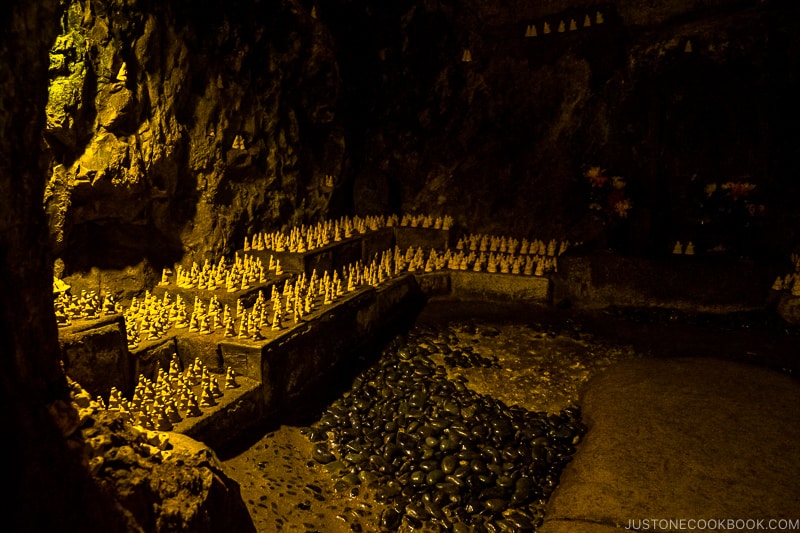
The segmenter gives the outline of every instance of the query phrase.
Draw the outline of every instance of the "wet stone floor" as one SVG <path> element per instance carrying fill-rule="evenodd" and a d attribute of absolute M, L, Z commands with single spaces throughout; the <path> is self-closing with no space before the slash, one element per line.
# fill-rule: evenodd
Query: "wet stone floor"
<path fill-rule="evenodd" d="M 577 402 L 581 387 L 593 375 L 618 361 L 638 357 L 631 346 L 606 344 L 577 329 L 471 319 L 418 325 L 407 334 L 392 341 L 376 359 L 352 380 L 352 384 L 302 423 L 285 423 L 252 440 L 245 450 L 220 455 L 230 476 L 240 483 L 243 496 L 259 532 L 292 531 L 308 532 L 451 531 L 535 531 L 542 520 L 547 499 L 584 433 Z"/>

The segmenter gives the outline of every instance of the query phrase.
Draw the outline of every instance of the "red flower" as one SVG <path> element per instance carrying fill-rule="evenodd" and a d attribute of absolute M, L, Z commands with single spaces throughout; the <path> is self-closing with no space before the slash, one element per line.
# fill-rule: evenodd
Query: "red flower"
<path fill-rule="evenodd" d="M 604 171 L 599 166 L 595 166 L 590 168 L 584 173 L 585 177 L 589 179 L 591 186 L 599 188 L 605 185 L 609 178 L 604 175 Z"/>

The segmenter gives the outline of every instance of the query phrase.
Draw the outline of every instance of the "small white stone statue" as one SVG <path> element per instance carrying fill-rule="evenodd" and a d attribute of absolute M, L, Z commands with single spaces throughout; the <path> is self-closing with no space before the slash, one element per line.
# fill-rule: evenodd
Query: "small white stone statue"
<path fill-rule="evenodd" d="M 127 76 L 128 72 L 127 70 L 127 66 L 125 62 L 124 61 L 121 65 L 116 77 L 117 81 L 125 83 L 127 80 Z"/>

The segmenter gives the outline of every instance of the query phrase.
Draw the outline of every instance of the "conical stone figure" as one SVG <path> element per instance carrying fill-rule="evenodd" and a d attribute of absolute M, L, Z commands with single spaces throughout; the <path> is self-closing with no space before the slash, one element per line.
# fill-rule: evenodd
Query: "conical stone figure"
<path fill-rule="evenodd" d="M 236 380 L 236 374 L 233 368 L 229 366 L 226 371 L 225 386 L 226 389 L 232 389 L 240 387 L 239 383 Z"/>

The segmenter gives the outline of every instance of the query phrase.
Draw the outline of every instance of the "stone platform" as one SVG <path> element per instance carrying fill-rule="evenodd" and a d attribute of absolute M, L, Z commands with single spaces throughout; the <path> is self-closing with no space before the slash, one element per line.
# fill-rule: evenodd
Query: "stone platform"
<path fill-rule="evenodd" d="M 678 255 L 659 258 L 624 256 L 608 252 L 576 253 L 559 256 L 557 273 L 553 277 L 553 302 L 559 305 L 567 304 L 584 309 L 600 309 L 612 306 L 625 307 L 659 307 L 700 312 L 722 313 L 747 309 L 763 309 L 770 298 L 770 288 L 776 275 L 786 274 L 783 267 L 770 264 L 713 257 Z"/>
<path fill-rule="evenodd" d="M 297 252 L 266 250 L 238 250 L 237 254 L 242 257 L 248 255 L 260 259 L 265 264 L 269 264 L 270 258 L 280 261 L 283 270 L 293 273 L 305 273 L 310 276 L 314 270 L 318 272 L 338 270 L 345 266 L 354 264 L 358 262 L 368 263 L 378 254 L 393 247 L 399 242 L 394 228 L 388 227 L 368 231 L 362 234 L 357 234 L 339 241 L 331 242 L 327 245 L 304 252 Z M 447 241 L 439 238 L 438 243 Z M 443 230 L 436 230 L 441 234 Z"/>
<path fill-rule="evenodd" d="M 581 404 L 588 431 L 575 456 L 562 473 L 560 483 L 552 495 L 541 533 L 598 533 L 618 531 L 624 528 L 664 532 L 703 529 L 695 523 L 666 522 L 670 520 L 763 519 L 766 527 L 769 520 L 792 519 L 800 529 L 800 461 L 796 450 L 800 437 L 800 381 L 768 369 L 723 360 L 679 358 L 639 360 L 618 365 L 588 383 Z M 750 530 L 726 528 L 704 528 L 710 531 Z"/>
<path fill-rule="evenodd" d="M 173 280 L 166 284 L 160 284 L 153 288 L 151 293 L 161 299 L 167 292 L 173 299 L 178 295 L 188 304 L 192 304 L 197 297 L 206 305 L 212 297 L 216 296 L 221 305 L 229 305 L 235 308 L 237 304 L 237 300 L 241 299 L 245 307 L 251 307 L 257 298 L 259 292 L 263 292 L 268 299 L 274 286 L 281 291 L 284 283 L 294 277 L 291 273 L 286 272 L 279 275 L 271 274 L 261 283 L 256 283 L 246 289 L 237 288 L 234 292 L 229 292 L 223 287 L 212 290 L 179 287 Z"/>
<path fill-rule="evenodd" d="M 220 444 L 248 426 L 259 422 L 301 399 L 323 381 L 335 366 L 345 364 L 364 346 L 386 336 L 400 324 L 410 325 L 428 298 L 500 300 L 543 306 L 548 304 L 550 281 L 543 277 L 443 270 L 426 274 L 408 273 L 397 276 L 376 287 L 364 286 L 309 314 L 296 324 L 287 320 L 279 330 L 263 329 L 264 339 L 259 341 L 225 336 L 221 328 L 206 334 L 173 328 L 163 338 L 142 340 L 136 348 L 128 350 L 122 315 L 114 315 L 93 321 L 81 321 L 61 331 L 61 342 L 68 373 L 92 394 L 107 397 L 112 385 L 130 398 L 140 374 L 154 381 L 160 369 L 167 369 L 176 354 L 183 370 L 197 358 L 222 382 L 224 372 L 229 366 L 252 385 L 246 394 L 235 392 L 199 417 L 181 422 L 176 430 L 209 444 Z M 236 296 L 254 300 L 259 290 L 269 291 L 274 280 L 267 284 L 254 287 L 245 293 L 224 293 L 220 291 L 185 291 L 168 285 L 155 288 L 152 292 L 157 296 L 181 294 L 189 307 L 198 296 L 204 303 L 216 292 L 221 303 L 234 305 Z"/>

